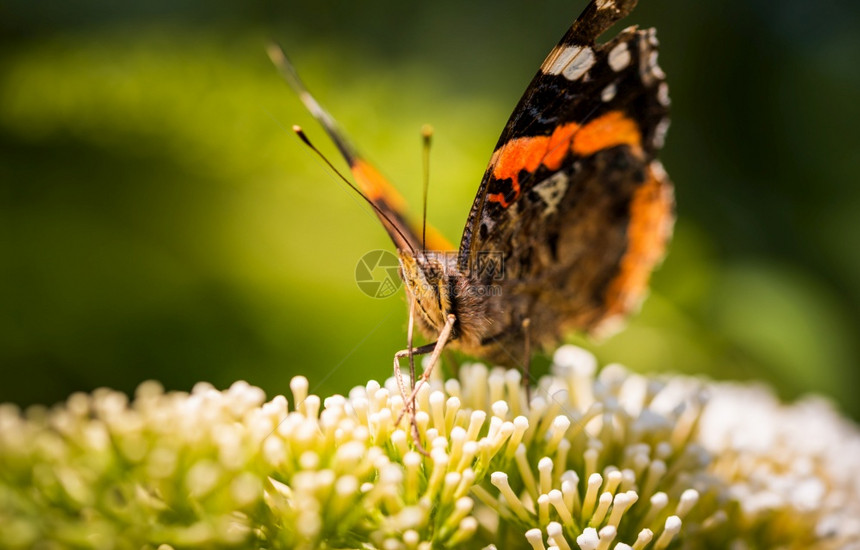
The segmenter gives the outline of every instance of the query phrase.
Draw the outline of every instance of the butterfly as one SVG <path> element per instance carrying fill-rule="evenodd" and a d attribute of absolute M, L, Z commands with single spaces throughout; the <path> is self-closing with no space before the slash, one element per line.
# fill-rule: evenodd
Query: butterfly
<path fill-rule="evenodd" d="M 379 217 L 397 249 L 402 277 L 410 307 L 410 317 L 433 343 L 396 352 L 395 370 L 403 357 L 431 353 L 429 364 L 413 390 L 413 398 L 447 344 L 502 366 L 528 365 L 532 345 L 553 346 L 568 332 L 602 333 L 636 309 L 645 295 L 650 274 L 663 257 L 672 232 L 674 217 L 673 186 L 656 156 L 663 144 L 668 125 L 669 98 L 665 75 L 657 63 L 658 40 L 654 29 L 626 28 L 608 42 L 596 43 L 598 37 L 633 10 L 637 0 L 592 0 L 541 65 L 504 127 L 480 184 L 457 250 L 432 233 L 430 240 L 406 221 L 402 199 L 385 178 L 352 147 L 327 111 L 308 92 L 281 52 L 269 52 L 303 102 L 331 137 L 349 166 L 354 180 Z"/>

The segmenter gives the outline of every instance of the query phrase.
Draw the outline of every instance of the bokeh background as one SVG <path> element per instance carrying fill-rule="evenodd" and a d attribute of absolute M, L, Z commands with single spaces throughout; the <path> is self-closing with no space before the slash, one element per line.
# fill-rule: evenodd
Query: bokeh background
<path fill-rule="evenodd" d="M 202 379 L 223 387 L 240 378 L 261 386 L 271 395 L 287 391 L 290 377 L 301 372 L 323 396 L 390 373 L 392 352 L 405 344 L 406 307 L 401 293 L 380 301 L 360 293 L 354 280 L 355 264 L 366 251 L 392 248 L 374 217 L 288 130 L 298 122 L 335 161 L 337 155 L 271 66 L 263 50 L 270 37 L 282 42 L 307 82 L 358 144 L 414 205 L 420 205 L 422 123 L 436 127 L 428 218 L 456 243 L 486 162 L 504 122 L 540 62 L 586 3 L 582 0 L 494 0 L 415 3 L 382 0 L 348 3 L 326 0 L 225 2 L 194 0 L 130 3 L 90 0 L 54 2 L 4 1 L 0 15 L 0 401 L 53 404 L 73 391 L 108 386 L 131 392 L 143 379 L 159 379 L 168 389 L 187 389 Z M 673 102 L 673 123 L 662 160 L 676 184 L 679 217 L 674 243 L 641 313 L 615 338 L 587 345 L 604 361 L 621 362 L 636 370 L 704 373 L 717 378 L 760 379 L 775 385 L 787 399 L 812 391 L 830 396 L 847 413 L 859 418 L 860 341 L 860 3 L 844 1 L 644 0 L 626 23 L 657 27 Z"/>

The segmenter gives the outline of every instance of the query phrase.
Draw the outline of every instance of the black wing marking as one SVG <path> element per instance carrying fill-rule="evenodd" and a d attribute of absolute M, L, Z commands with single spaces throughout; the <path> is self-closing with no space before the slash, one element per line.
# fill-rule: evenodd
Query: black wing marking
<path fill-rule="evenodd" d="M 570 122 L 583 126 L 610 112 L 617 112 L 636 125 L 641 141 L 643 160 L 652 159 L 660 147 L 668 124 L 668 93 L 664 75 L 657 64 L 657 43 L 654 30 L 626 29 L 610 42 L 598 45 L 594 42 L 603 32 L 630 12 L 636 4 L 636 0 L 592 0 L 543 63 L 514 110 L 501 135 L 468 217 L 460 247 L 460 267 L 467 270 L 477 251 L 501 248 L 498 225 L 506 225 L 506 217 L 522 214 L 529 204 L 517 203 L 531 188 L 556 172 L 565 170 L 571 175 L 574 163 L 581 157 L 573 152 L 562 154 L 558 147 L 569 147 L 576 131 L 546 150 L 538 161 L 560 154 L 564 157 L 559 166 L 528 166 L 527 159 L 517 158 L 522 152 L 504 149 L 513 145 L 540 145 L 528 142 L 529 138 L 551 136 Z M 511 170 L 502 170 L 508 178 L 498 178 L 498 170 L 522 162 L 523 172 L 511 178 Z"/>

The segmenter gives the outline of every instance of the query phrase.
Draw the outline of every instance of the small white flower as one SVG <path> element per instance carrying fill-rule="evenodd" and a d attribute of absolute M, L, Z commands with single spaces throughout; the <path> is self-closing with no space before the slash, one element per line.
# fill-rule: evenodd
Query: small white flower
<path fill-rule="evenodd" d="M 316 397 L 303 376 L 291 380 L 291 399 L 278 395 L 266 403 L 262 390 L 239 381 L 223 392 L 201 382 L 189 393 L 166 393 L 155 381 L 142 384 L 131 402 L 122 394 L 101 388 L 90 395 L 78 393 L 54 409 L 0 405 L 0 544 L 18 548 L 37 546 L 103 546 L 118 539 L 132 547 L 213 547 L 430 549 L 436 547 L 628 550 L 715 547 L 796 547 L 822 549 L 860 547 L 860 433 L 822 401 L 808 400 L 786 408 L 763 388 L 709 383 L 682 377 L 646 378 L 612 364 L 600 370 L 590 353 L 567 345 L 556 352 L 553 375 L 541 379 L 527 404 L 519 372 L 475 364 L 463 366 L 458 380 L 431 380 L 416 395 L 415 432 L 408 416 L 395 425 L 405 407 L 394 379 L 355 388 L 346 396 Z"/>

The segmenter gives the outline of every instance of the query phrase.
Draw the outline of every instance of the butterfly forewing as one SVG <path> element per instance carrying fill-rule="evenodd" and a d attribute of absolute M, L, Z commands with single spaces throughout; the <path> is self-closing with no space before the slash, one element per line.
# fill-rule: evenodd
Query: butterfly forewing
<path fill-rule="evenodd" d="M 592 1 L 540 67 L 502 132 L 471 209 L 460 247 L 460 269 L 479 279 L 482 275 L 475 270 L 476 259 L 494 253 L 503 259 L 505 308 L 496 328 L 499 334 L 509 334 L 527 317 L 538 332 L 552 341 L 564 327 L 594 331 L 635 308 L 646 288 L 648 276 L 661 257 L 671 231 L 673 203 L 671 185 L 656 157 L 668 124 L 668 92 L 664 74 L 657 64 L 657 42 L 654 30 L 626 29 L 613 39 L 598 45 L 597 37 L 631 10 L 636 2 Z"/>

